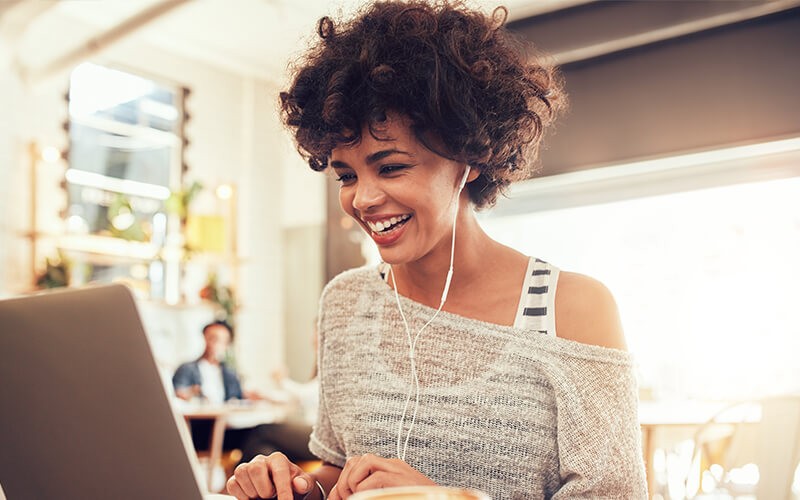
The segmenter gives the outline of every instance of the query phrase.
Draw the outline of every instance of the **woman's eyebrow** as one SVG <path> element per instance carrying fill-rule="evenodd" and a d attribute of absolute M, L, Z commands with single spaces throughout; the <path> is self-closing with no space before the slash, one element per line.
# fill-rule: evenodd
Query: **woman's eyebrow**
<path fill-rule="evenodd" d="M 413 154 L 408 152 L 396 149 L 386 149 L 388 150 L 383 150 L 372 153 L 365 158 L 366 164 L 372 164 L 394 154 L 401 154 L 413 158 Z M 338 168 L 351 168 L 347 163 L 340 160 L 329 160 L 329 166 L 335 169 Z"/>
<path fill-rule="evenodd" d="M 402 154 L 411 157 L 415 156 L 412 154 L 401 150 L 395 149 L 388 149 L 386 150 L 382 150 L 371 154 L 366 157 L 366 163 L 371 164 L 376 162 L 388 156 L 395 154 Z"/>

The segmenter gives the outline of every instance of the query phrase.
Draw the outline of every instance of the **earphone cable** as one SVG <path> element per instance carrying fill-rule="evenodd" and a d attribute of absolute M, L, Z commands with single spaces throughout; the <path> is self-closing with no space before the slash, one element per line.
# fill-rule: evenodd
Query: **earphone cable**
<path fill-rule="evenodd" d="M 406 455 L 409 439 L 414 426 L 419 405 L 420 385 L 416 365 L 415 352 L 416 344 L 421 334 L 433 321 L 438 315 L 444 304 L 444 300 L 442 300 L 438 308 L 434 314 L 417 333 L 412 341 L 410 329 L 402 308 L 397 290 L 395 277 L 390 266 L 389 271 L 394 287 L 395 296 L 399 311 L 405 327 L 409 344 L 409 349 L 410 369 L 413 380 L 406 399 L 398 430 L 397 449 L 398 458 L 404 461 Z M 415 392 L 415 403 L 412 417 L 403 447 L 401 452 L 400 444 L 402 437 L 403 426 L 405 419 L 412 392 Z"/>
<path fill-rule="evenodd" d="M 398 427 L 397 448 L 397 457 L 404 461 L 419 407 L 420 387 L 416 366 L 415 351 L 417 342 L 422 332 L 431 324 L 441 311 L 446 300 L 449 290 L 453 274 L 455 242 L 460 193 L 464 188 L 470 168 L 467 165 L 456 196 L 451 243 L 450 263 L 440 303 L 435 313 L 418 331 L 412 340 L 410 327 L 402 309 L 396 279 L 390 264 L 389 269 L 397 305 L 405 328 L 409 345 L 409 361 L 412 380 Z M 415 404 L 411 420 L 401 452 L 401 443 L 403 427 L 412 392 L 415 392 Z"/>

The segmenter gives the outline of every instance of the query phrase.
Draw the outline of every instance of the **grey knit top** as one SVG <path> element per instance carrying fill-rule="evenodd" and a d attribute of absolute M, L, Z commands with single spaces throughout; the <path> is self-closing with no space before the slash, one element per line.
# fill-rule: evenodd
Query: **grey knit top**
<path fill-rule="evenodd" d="M 630 355 L 624 351 L 588 345 L 536 332 L 474 320 L 442 311 L 421 335 L 415 349 L 420 386 L 419 408 L 408 446 L 405 461 L 440 485 L 477 488 L 488 493 L 494 500 L 544 498 L 647 498 L 637 415 L 637 396 Z M 311 451 L 323 460 L 343 467 L 347 457 L 370 453 L 389 458 L 397 458 L 398 429 L 411 385 L 407 336 L 393 292 L 373 266 L 343 272 L 326 286 L 321 299 L 319 320 L 320 414 L 310 440 Z M 413 335 L 436 311 L 402 296 L 400 300 Z M 409 408 L 404 421 L 403 440 L 411 422 Z"/>

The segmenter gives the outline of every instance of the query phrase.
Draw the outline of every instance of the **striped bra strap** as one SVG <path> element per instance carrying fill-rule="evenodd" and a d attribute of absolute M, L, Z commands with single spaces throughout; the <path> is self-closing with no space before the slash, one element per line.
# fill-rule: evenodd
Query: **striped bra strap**
<path fill-rule="evenodd" d="M 541 334 L 556 335 L 555 324 L 555 295 L 559 269 L 544 261 L 531 257 L 529 261 L 521 293 L 514 327 L 527 330 L 534 330 Z"/>

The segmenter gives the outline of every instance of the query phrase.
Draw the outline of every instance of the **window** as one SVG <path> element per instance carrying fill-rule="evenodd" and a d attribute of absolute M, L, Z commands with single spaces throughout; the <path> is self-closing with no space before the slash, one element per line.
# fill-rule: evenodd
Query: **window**
<path fill-rule="evenodd" d="M 121 278 L 128 279 L 151 297 L 165 297 L 177 283 L 170 284 L 170 264 L 164 255 L 173 234 L 180 230 L 166 215 L 166 201 L 181 183 L 184 107 L 185 90 L 160 84 L 142 77 L 88 63 L 76 67 L 71 76 L 69 98 L 69 166 L 66 175 L 68 197 L 67 230 L 73 238 L 64 241 L 72 259 L 89 263 L 90 272 L 83 279 L 105 281 Z"/>
<path fill-rule="evenodd" d="M 773 167 L 774 155 L 748 159 L 746 169 L 754 181 L 726 185 L 739 168 L 693 166 L 673 175 L 673 180 L 682 177 L 684 186 L 714 170 L 715 187 L 533 212 L 482 217 L 482 225 L 492 237 L 523 252 L 545 259 L 564 269 L 584 273 L 602 280 L 617 298 L 629 346 L 635 356 L 641 388 L 663 398 L 684 397 L 735 399 L 800 389 L 800 365 L 795 358 L 800 350 L 800 318 L 796 313 L 800 295 L 800 177 L 784 177 L 787 169 L 797 175 L 797 152 L 784 166 Z M 777 180 L 758 180 L 780 170 Z M 606 184 L 606 179 L 594 183 L 595 189 Z M 741 163 L 741 158 L 723 164 Z"/>

